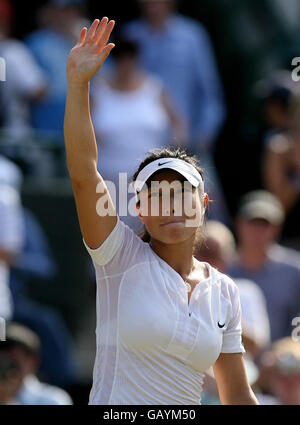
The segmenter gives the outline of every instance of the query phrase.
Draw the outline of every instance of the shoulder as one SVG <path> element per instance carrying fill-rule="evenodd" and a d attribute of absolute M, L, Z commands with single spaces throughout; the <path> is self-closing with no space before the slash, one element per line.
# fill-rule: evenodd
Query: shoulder
<path fill-rule="evenodd" d="M 11 39 L 9 40 L 5 40 L 5 41 L 1 43 L 1 52 L 3 56 L 4 56 L 6 60 L 13 59 L 17 56 L 21 56 L 21 59 L 25 54 L 26 56 L 29 54 L 29 50 L 27 45 L 21 41 L 16 39 Z"/>
<path fill-rule="evenodd" d="M 0 184 L 7 184 L 13 187 L 18 190 L 21 186 L 21 185 L 23 178 L 22 173 L 17 165 L 3 156 L 0 156 Z"/>
<path fill-rule="evenodd" d="M 202 31 L 206 32 L 204 25 L 195 19 L 191 17 L 177 13 L 172 18 L 175 24 L 182 28 L 189 30 L 190 32 L 197 31 Z"/>
<path fill-rule="evenodd" d="M 282 245 L 276 244 L 274 244 L 270 250 L 269 253 L 269 257 L 274 261 L 285 264 L 286 264 L 292 267 L 290 268 L 296 268 L 299 272 L 300 270 L 300 253 L 296 250 L 295 249 L 286 247 Z"/>
<path fill-rule="evenodd" d="M 20 205 L 20 196 L 18 191 L 14 188 L 7 184 L 0 184 L 0 205 L 5 206 L 15 206 Z"/>
<path fill-rule="evenodd" d="M 190 17 L 185 16 L 180 14 L 175 14 L 172 19 L 172 27 L 177 31 L 182 33 L 192 38 L 207 38 L 208 36 L 208 32 L 204 25 L 198 21 Z"/>
<path fill-rule="evenodd" d="M 66 392 L 60 388 L 46 384 L 41 384 L 41 395 L 42 395 L 50 400 L 52 400 L 53 404 L 60 405 L 71 405 L 73 404 L 72 400 L 67 392 Z"/>
<path fill-rule="evenodd" d="M 234 302 L 237 299 L 239 299 L 239 288 L 236 282 L 228 275 L 224 273 L 222 273 L 216 269 L 210 265 L 211 273 L 212 286 L 216 286 L 220 289 L 221 295 L 230 301 L 230 302 Z"/>
<path fill-rule="evenodd" d="M 23 404 L 56 405 L 69 405 L 73 404 L 71 399 L 69 395 L 63 390 L 57 387 L 42 383 L 34 376 L 28 376 L 25 380 L 22 388 L 19 395 L 20 400 Z"/>
<path fill-rule="evenodd" d="M 117 222 L 115 226 L 104 242 L 97 249 L 92 249 L 88 247 L 84 240 L 83 241 L 86 248 L 90 255 L 99 274 L 98 276 L 124 273 L 133 266 L 140 262 L 145 260 L 146 256 L 146 249 L 148 244 L 142 241 L 142 239 L 117 215 Z"/>
<path fill-rule="evenodd" d="M 231 277 L 227 274 L 221 272 L 215 268 L 211 266 L 210 267 L 212 275 L 212 281 L 216 283 L 218 283 L 222 286 L 230 288 L 233 290 L 237 289 L 238 287 L 232 277 Z"/>
<path fill-rule="evenodd" d="M 33 32 L 26 36 L 24 40 L 25 40 L 26 44 L 30 46 L 37 46 L 46 42 L 51 38 L 52 38 L 51 33 L 51 32 L 45 29 L 40 29 Z"/>

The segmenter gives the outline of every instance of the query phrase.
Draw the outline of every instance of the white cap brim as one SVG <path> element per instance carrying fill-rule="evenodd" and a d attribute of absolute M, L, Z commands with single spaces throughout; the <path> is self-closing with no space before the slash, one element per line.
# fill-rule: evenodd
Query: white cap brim
<path fill-rule="evenodd" d="M 134 183 L 135 192 L 138 193 L 141 191 L 144 185 L 151 176 L 157 171 L 164 169 L 171 169 L 177 172 L 183 176 L 195 187 L 199 187 L 204 193 L 204 187 L 203 180 L 200 174 L 196 168 L 192 165 L 183 160 L 176 158 L 162 158 L 152 162 L 142 169 L 138 175 Z"/>

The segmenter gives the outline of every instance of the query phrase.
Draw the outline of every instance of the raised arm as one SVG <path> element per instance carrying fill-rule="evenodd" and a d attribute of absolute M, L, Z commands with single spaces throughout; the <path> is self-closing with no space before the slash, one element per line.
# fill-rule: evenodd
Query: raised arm
<path fill-rule="evenodd" d="M 103 179 L 97 170 L 98 155 L 96 141 L 90 113 L 89 96 L 89 85 L 91 79 L 101 67 L 115 44 L 107 44 L 115 22 L 105 17 L 100 21 L 96 18 L 89 29 L 83 27 L 78 42 L 73 48 L 70 53 L 67 64 L 68 89 L 67 94 L 64 125 L 64 131 L 68 170 L 71 178 L 82 235 L 90 248 L 94 249 L 99 247 L 113 230 L 117 220 L 116 211 L 106 185 Z M 103 216 L 97 212 L 97 203 L 102 196 L 106 197 L 106 206 L 109 214 Z M 101 193 L 99 193 L 99 187 L 102 187 Z"/>

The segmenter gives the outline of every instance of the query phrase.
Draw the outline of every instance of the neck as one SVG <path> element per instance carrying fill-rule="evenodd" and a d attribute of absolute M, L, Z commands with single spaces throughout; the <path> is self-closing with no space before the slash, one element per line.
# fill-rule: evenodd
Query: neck
<path fill-rule="evenodd" d="M 192 238 L 180 243 L 174 244 L 166 244 L 151 238 L 150 245 L 154 252 L 166 262 L 178 273 L 185 279 L 187 278 L 193 269 L 194 262 L 193 253 L 193 248 L 195 237 L 194 235 Z"/>
<path fill-rule="evenodd" d="M 238 250 L 239 257 L 240 261 L 244 267 L 248 269 L 253 271 L 258 270 L 263 267 L 267 259 L 267 250 L 263 247 L 261 248 L 256 246 L 254 247 L 250 247 L 241 246 Z"/>
<path fill-rule="evenodd" d="M 171 15 L 171 13 L 165 16 L 160 18 L 161 19 L 152 20 L 148 20 L 149 25 L 152 30 L 155 31 L 159 31 L 165 28 L 166 24 L 168 20 Z"/>

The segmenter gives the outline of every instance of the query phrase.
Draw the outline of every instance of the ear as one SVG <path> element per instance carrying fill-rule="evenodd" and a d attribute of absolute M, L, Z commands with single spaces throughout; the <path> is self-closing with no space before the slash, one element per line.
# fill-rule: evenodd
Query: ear
<path fill-rule="evenodd" d="M 144 221 L 144 217 L 142 215 L 140 206 L 136 204 L 136 209 L 138 216 L 138 217 L 143 224 L 145 224 Z"/>
<path fill-rule="evenodd" d="M 206 209 L 209 202 L 209 198 L 207 193 L 204 193 L 203 199 L 204 205 L 203 205 L 205 209 Z"/>

